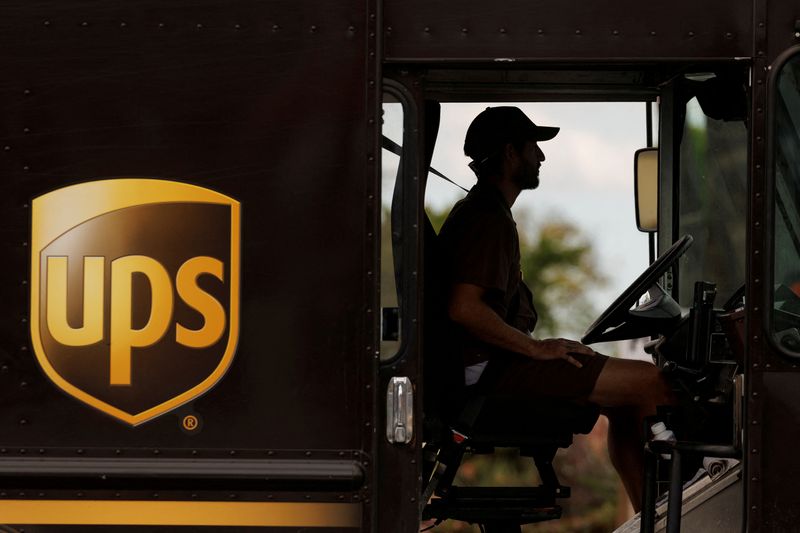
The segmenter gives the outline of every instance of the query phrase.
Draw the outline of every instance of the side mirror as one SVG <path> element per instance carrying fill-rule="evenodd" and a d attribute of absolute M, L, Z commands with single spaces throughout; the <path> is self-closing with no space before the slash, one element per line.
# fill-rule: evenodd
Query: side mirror
<path fill-rule="evenodd" d="M 657 231 L 658 225 L 658 153 L 658 148 L 643 148 L 635 152 L 635 163 L 634 167 L 636 214 L 637 227 L 640 231 L 649 233 Z"/>

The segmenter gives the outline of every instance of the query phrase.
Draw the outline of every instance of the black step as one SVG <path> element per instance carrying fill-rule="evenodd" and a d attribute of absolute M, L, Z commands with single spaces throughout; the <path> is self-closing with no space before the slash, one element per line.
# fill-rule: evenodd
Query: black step
<path fill-rule="evenodd" d="M 561 494 L 557 495 L 554 489 L 546 487 L 452 487 L 446 497 L 432 499 L 423 512 L 423 519 L 452 519 L 475 523 L 502 522 L 521 524 L 531 523 L 561 518 L 562 508 L 555 504 L 555 497 L 564 497 L 564 490 L 569 495 L 569 487 L 560 487 Z"/>

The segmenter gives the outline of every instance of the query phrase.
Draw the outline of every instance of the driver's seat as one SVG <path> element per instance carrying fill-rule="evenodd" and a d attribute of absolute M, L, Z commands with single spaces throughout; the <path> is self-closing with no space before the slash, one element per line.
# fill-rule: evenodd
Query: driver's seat
<path fill-rule="evenodd" d="M 424 233 L 425 289 L 425 336 L 424 371 L 425 435 L 422 508 L 423 519 L 453 519 L 486 525 L 486 532 L 519 531 L 521 524 L 561 518 L 561 508 L 556 502 L 557 498 L 569 497 L 570 490 L 559 483 L 552 462 L 558 448 L 568 447 L 572 442 L 573 434 L 590 432 L 599 416 L 599 409 L 594 406 L 579 406 L 559 400 L 538 400 L 524 403 L 508 397 L 482 394 L 464 385 L 463 366 L 446 335 L 447 328 L 444 302 L 440 300 L 436 235 L 430 222 L 426 220 Z M 466 453 L 492 453 L 496 447 L 518 448 L 521 455 L 533 457 L 542 483 L 537 487 L 453 487 L 455 475 Z"/>

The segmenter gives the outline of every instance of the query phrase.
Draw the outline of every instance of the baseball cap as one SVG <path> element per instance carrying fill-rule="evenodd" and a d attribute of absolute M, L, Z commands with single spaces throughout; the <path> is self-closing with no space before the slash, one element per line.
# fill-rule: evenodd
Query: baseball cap
<path fill-rule="evenodd" d="M 559 131 L 559 127 L 538 126 L 516 106 L 499 106 L 497 107 L 489 107 L 478 115 L 469 126 L 465 137 L 464 152 L 467 156 L 477 161 L 487 158 L 495 153 L 506 143 L 521 140 L 546 141 L 555 137 Z"/>

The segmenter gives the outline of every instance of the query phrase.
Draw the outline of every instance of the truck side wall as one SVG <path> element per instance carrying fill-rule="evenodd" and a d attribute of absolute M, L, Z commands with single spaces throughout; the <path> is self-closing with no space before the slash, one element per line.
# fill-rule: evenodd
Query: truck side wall
<path fill-rule="evenodd" d="M 3 317 L 0 321 L 0 450 L 10 460 L 33 450 L 66 461 L 85 456 L 244 457 L 295 462 L 293 487 L 310 492 L 285 498 L 361 502 L 360 485 L 371 476 L 374 362 L 371 353 L 376 338 L 374 238 L 378 209 L 374 201 L 377 58 L 367 53 L 375 37 L 367 2 L 292 2 L 205 2 L 7 2 L 0 6 L 0 205 Z M 67 185 L 119 177 L 156 178 L 196 184 L 241 202 L 241 320 L 236 354 L 226 375 L 202 397 L 134 428 L 63 394 L 40 370 L 29 340 L 30 208 L 32 198 Z M 329 495 L 302 476 L 307 461 L 325 470 L 325 461 L 345 462 L 361 473 Z M 188 432 L 180 424 L 189 412 L 201 420 L 200 430 Z"/>

